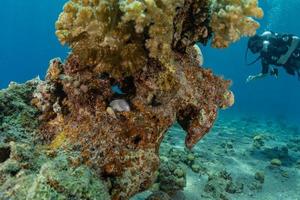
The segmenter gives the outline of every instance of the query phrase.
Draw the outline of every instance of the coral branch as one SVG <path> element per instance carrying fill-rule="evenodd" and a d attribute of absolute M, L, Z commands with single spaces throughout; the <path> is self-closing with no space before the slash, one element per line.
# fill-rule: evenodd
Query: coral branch
<path fill-rule="evenodd" d="M 229 44 L 236 41 L 243 36 L 250 36 L 254 35 L 259 25 L 252 17 L 259 18 L 263 18 L 263 13 L 262 9 L 258 7 L 258 0 L 211 0 L 211 20 L 210 25 L 214 34 L 212 44 L 213 47 L 221 48 L 228 47 Z"/>

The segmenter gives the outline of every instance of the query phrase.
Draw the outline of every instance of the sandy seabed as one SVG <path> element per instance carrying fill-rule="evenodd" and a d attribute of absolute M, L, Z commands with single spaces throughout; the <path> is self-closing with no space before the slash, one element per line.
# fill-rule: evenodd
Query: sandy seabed
<path fill-rule="evenodd" d="M 300 126 L 295 123 L 291 123 L 283 117 L 271 118 L 265 118 L 231 115 L 220 115 L 212 130 L 195 147 L 191 152 L 195 157 L 195 161 L 200 167 L 200 171 L 195 173 L 192 168 L 183 162 L 181 164 L 186 166 L 186 186 L 183 191 L 180 191 L 171 198 L 174 200 L 194 200 L 213 199 L 248 200 L 252 199 L 263 200 L 300 200 Z M 185 133 L 178 125 L 174 125 L 169 131 L 161 145 L 160 154 L 169 158 L 168 152 L 172 149 L 176 149 L 186 154 L 189 153 L 184 147 L 184 141 Z M 131 200 L 142 200 L 151 194 L 151 190 L 134 196 Z M 226 172 L 230 178 L 230 185 L 219 176 L 220 172 Z"/>

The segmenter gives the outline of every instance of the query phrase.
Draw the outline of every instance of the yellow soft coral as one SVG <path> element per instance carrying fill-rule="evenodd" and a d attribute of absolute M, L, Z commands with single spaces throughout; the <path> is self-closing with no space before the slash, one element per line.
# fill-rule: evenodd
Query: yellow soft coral
<path fill-rule="evenodd" d="M 101 37 L 102 41 L 106 34 L 103 34 L 107 31 L 108 27 L 112 22 L 109 17 L 109 16 L 113 15 L 111 7 L 106 1 L 86 0 L 71 0 L 65 4 L 63 11 L 60 15 L 58 20 L 56 23 L 56 34 L 58 38 L 62 44 L 68 44 L 74 47 L 74 43 L 79 39 L 81 34 L 87 33 Z"/>
<path fill-rule="evenodd" d="M 182 51 L 185 47 L 192 46 L 203 34 L 205 39 L 209 34 L 205 22 L 205 15 L 200 15 L 201 12 L 209 12 L 206 8 L 195 9 L 203 3 L 196 1 L 174 0 L 70 0 L 65 4 L 64 9 L 56 23 L 56 34 L 62 44 L 68 44 L 72 49 L 72 54 L 76 55 L 81 65 L 89 68 L 95 73 L 99 73 L 106 72 L 116 79 L 127 76 L 130 76 L 146 67 L 150 58 L 156 61 L 161 67 L 160 76 L 163 80 L 159 81 L 162 85 L 171 80 L 172 74 L 177 66 L 175 56 L 178 51 L 173 48 L 177 47 L 173 45 L 175 34 L 182 44 Z M 253 35 L 259 24 L 250 17 L 262 17 L 263 13 L 261 9 L 257 7 L 257 0 L 205 0 L 211 4 L 210 11 L 211 24 L 210 25 L 213 33 L 213 41 L 212 45 L 216 47 L 227 47 L 229 43 L 237 40 L 244 35 Z M 185 27 L 185 20 L 198 22 L 195 24 L 192 23 Z M 195 18 L 202 16 L 203 19 L 197 21 Z M 181 9 L 185 6 L 190 7 L 189 9 Z M 198 26 L 197 29 L 193 30 L 193 26 Z M 175 24 L 181 24 L 181 26 Z"/>
<path fill-rule="evenodd" d="M 146 57 L 151 57 L 160 61 L 167 71 L 174 71 L 174 56 L 171 48 L 174 30 L 173 23 L 177 8 L 183 6 L 185 0 L 164 0 L 160 1 L 150 0 L 145 0 L 141 1 L 135 0 L 101 0 L 71 0 L 65 4 L 64 9 L 56 23 L 56 34 L 62 44 L 68 44 L 73 49 L 73 53 L 78 55 L 84 64 L 96 65 L 101 66 L 101 70 L 110 72 L 116 76 L 129 75 L 142 68 Z M 144 49 L 143 43 L 145 42 L 148 53 Z M 105 59 L 114 57 L 113 60 Z M 145 37 L 145 32 L 149 37 Z"/>
<path fill-rule="evenodd" d="M 259 25 L 252 17 L 259 18 L 263 18 L 263 13 L 262 9 L 258 7 L 258 0 L 211 0 L 211 20 L 210 25 L 214 34 L 212 44 L 213 47 L 222 48 L 228 47 L 229 43 L 237 41 L 241 36 L 250 36 L 254 35 Z"/>

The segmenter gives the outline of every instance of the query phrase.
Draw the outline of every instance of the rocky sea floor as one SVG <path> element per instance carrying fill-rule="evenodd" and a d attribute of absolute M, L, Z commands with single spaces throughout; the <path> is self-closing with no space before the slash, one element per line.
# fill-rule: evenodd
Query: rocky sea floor
<path fill-rule="evenodd" d="M 160 154 L 162 162 L 158 183 L 149 191 L 137 195 L 131 200 L 142 200 L 159 189 L 170 193 L 170 186 L 180 190 L 176 192 L 171 192 L 173 200 L 201 200 L 205 199 L 226 200 L 246 200 L 250 199 L 263 200 L 300 200 L 300 127 L 294 124 L 290 124 L 287 120 L 283 118 L 271 119 L 251 117 L 235 116 L 220 116 L 213 129 L 199 143 L 192 151 L 187 151 L 184 147 L 184 140 L 185 134 L 178 124 L 172 127 L 161 145 Z M 165 180 L 161 180 L 160 176 L 166 176 L 162 168 L 165 162 L 172 162 L 181 167 L 174 169 L 174 174 Z"/>

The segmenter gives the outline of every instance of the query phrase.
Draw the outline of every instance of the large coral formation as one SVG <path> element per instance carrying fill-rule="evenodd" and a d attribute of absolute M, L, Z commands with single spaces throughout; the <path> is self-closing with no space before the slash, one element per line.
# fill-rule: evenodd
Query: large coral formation
<path fill-rule="evenodd" d="M 127 199 L 134 194 L 149 187 L 155 181 L 155 173 L 159 164 L 158 151 L 160 143 L 166 131 L 176 120 L 187 131 L 186 146 L 191 149 L 210 129 L 216 117 L 218 108 L 225 108 L 233 104 L 233 95 L 228 89 L 230 82 L 213 75 L 210 70 L 199 67 L 201 63 L 198 47 L 194 46 L 196 42 L 206 43 L 211 36 L 215 26 L 211 26 L 210 17 L 221 8 L 217 6 L 219 2 L 183 0 L 165 0 L 161 1 L 149 0 L 111 0 L 107 1 L 91 0 L 71 0 L 65 4 L 64 9 L 56 23 L 56 34 L 62 44 L 67 44 L 72 48 L 72 52 L 64 64 L 58 59 L 52 60 L 45 81 L 39 84 L 35 93 L 34 104 L 42 111 L 40 128 L 42 138 L 48 143 L 50 148 L 64 147 L 67 140 L 80 151 L 83 161 L 97 173 L 98 177 L 111 182 L 111 193 L 113 199 Z M 244 7 L 238 6 L 244 16 L 254 13 L 243 9 L 255 8 L 256 4 L 250 7 L 243 1 Z M 116 93 L 111 89 L 116 86 L 120 88 L 121 93 Z M 237 2 L 225 1 L 232 6 L 237 6 Z M 243 22 L 242 26 L 246 28 L 249 24 Z M 216 31 L 215 38 L 220 33 Z M 229 33 L 224 31 L 223 36 Z M 113 101 L 120 98 L 123 100 Z M 229 39 L 222 37 L 225 41 Z"/>
<path fill-rule="evenodd" d="M 220 48 L 228 47 L 229 44 L 238 40 L 242 36 L 250 36 L 254 35 L 259 25 L 252 17 L 259 18 L 263 18 L 263 13 L 262 9 L 258 7 L 258 0 L 212 0 L 211 9 L 212 14 L 210 23 L 214 34 L 213 37 L 212 46 Z"/>
<path fill-rule="evenodd" d="M 232 28 L 242 34 L 253 30 L 253 23 L 246 23 L 245 17 L 259 11 L 254 1 L 226 1 L 190 0 L 71 0 L 66 3 L 56 25 L 56 33 L 61 43 L 70 45 L 72 51 L 64 63 L 59 59 L 51 60 L 45 81 L 37 81 L 31 88 L 36 88 L 35 93 L 25 97 L 27 103 L 15 106 L 22 109 L 25 104 L 26 112 L 21 109 L 18 116 L 14 116 L 22 126 L 21 133 L 30 140 L 26 145 L 13 143 L 18 141 L 8 130 L 0 138 L 5 143 L 0 146 L 1 171 L 2 191 L 11 191 L 11 194 L 0 193 L 9 197 L 16 194 L 33 199 L 53 198 L 60 199 L 128 199 L 137 192 L 147 189 L 155 181 L 159 163 L 158 150 L 165 133 L 169 127 L 177 121 L 187 132 L 185 143 L 190 150 L 210 129 L 217 115 L 218 108 L 227 108 L 233 104 L 233 94 L 228 89 L 230 82 L 214 75 L 211 70 L 200 67 L 202 62 L 196 42 L 206 43 L 214 34 L 214 44 L 226 44 L 237 39 L 236 35 L 232 36 Z M 25 152 L 31 152 L 29 143 L 39 144 L 32 152 L 35 156 L 13 158 L 16 153 L 13 147 L 23 148 Z M 40 110 L 39 121 L 39 137 L 34 140 L 38 111 L 30 106 L 26 108 L 30 101 Z M 242 16 L 240 27 L 233 27 L 231 17 Z M 227 27 L 231 27 L 230 31 L 216 28 L 220 20 Z M 225 7 L 225 17 L 214 18 L 215 14 Z M 6 130 L 5 121 L 7 117 L 0 116 L 2 130 Z M 22 187 L 15 188 L 15 181 L 25 183 Z M 0 108 L 5 110 L 7 102 L 3 101 Z M 239 14 L 228 8 L 237 8 Z M 19 178 L 9 179 L 17 174 Z M 120 92 L 111 89 L 118 88 Z M 11 116 L 10 111 L 5 116 Z M 32 133 L 26 135 L 24 131 Z"/>
<path fill-rule="evenodd" d="M 155 61 L 151 60 L 148 67 L 138 73 L 119 82 L 122 89 L 128 93 L 123 97 L 130 103 L 130 112 L 121 112 L 113 111 L 114 115 L 106 111 L 109 107 L 109 102 L 115 98 L 110 86 L 115 82 L 109 75 L 91 73 L 87 71 L 73 72 L 67 68 L 71 66 L 81 66 L 72 55 L 63 66 L 63 71 L 60 75 L 61 79 L 51 79 L 50 75 L 45 82 L 39 85 L 35 97 L 56 97 L 52 99 L 44 98 L 37 102 L 40 108 L 52 101 L 52 108 L 60 107 L 57 109 L 53 109 L 44 113 L 41 118 L 46 120 L 42 126 L 43 137 L 51 141 L 57 139 L 62 131 L 82 152 L 83 158 L 87 164 L 97 171 L 99 176 L 108 178 L 112 181 L 114 198 L 117 199 L 121 197 L 127 198 L 137 192 L 150 186 L 154 180 L 154 173 L 158 166 L 158 159 L 157 152 L 164 133 L 177 119 L 188 132 L 186 144 L 190 149 L 210 129 L 216 116 L 217 108 L 227 106 L 227 100 L 224 96 L 229 83 L 213 75 L 211 71 L 199 68 L 197 62 L 189 57 L 177 54 L 178 65 L 174 76 L 179 83 L 179 87 L 168 93 L 161 92 L 157 83 L 158 76 L 156 76 L 159 67 Z M 47 90 L 50 84 L 55 90 Z M 126 84 L 131 86 L 127 91 Z"/>

